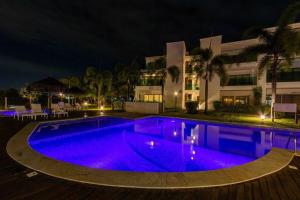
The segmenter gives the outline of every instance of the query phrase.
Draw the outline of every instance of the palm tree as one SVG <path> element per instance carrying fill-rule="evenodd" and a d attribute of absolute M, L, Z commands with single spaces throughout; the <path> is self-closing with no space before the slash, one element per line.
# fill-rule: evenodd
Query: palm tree
<path fill-rule="evenodd" d="M 202 49 L 201 47 L 196 47 L 198 48 L 193 49 L 191 53 L 192 57 L 191 64 L 194 68 L 194 73 L 195 71 L 198 80 L 204 79 L 205 81 L 205 114 L 209 113 L 208 112 L 208 88 L 209 80 L 210 82 L 215 74 L 219 76 L 221 81 L 221 85 L 225 84 L 227 80 L 227 73 L 225 67 L 226 60 L 227 56 L 225 55 L 219 55 L 215 56 L 213 55 L 213 51 L 209 48 Z M 200 89 L 199 91 L 199 97 L 200 95 Z M 200 102 L 200 97 L 199 100 Z"/>
<path fill-rule="evenodd" d="M 154 62 L 151 62 L 147 64 L 147 69 L 151 72 L 152 70 L 155 74 L 157 71 L 160 77 L 161 75 L 161 89 L 162 101 L 164 104 L 164 92 L 165 82 L 168 75 L 170 75 L 172 83 L 176 83 L 179 81 L 180 71 L 178 67 L 179 66 L 174 65 L 167 67 L 166 66 L 166 61 L 164 57 L 156 59 Z"/>
<path fill-rule="evenodd" d="M 80 88 L 81 86 L 81 81 L 78 77 L 74 76 L 67 76 L 69 77 L 61 78 L 60 81 L 61 82 L 68 86 L 69 89 L 73 87 L 75 87 Z"/>
<path fill-rule="evenodd" d="M 291 67 L 296 54 L 299 54 L 300 50 L 300 37 L 299 33 L 291 28 L 288 24 L 295 22 L 296 17 L 300 10 L 300 2 L 290 5 L 283 13 L 278 22 L 278 26 L 272 31 L 264 29 L 256 31 L 256 33 L 261 42 L 259 44 L 247 47 L 244 51 L 239 54 L 242 56 L 247 56 L 245 57 L 262 55 L 258 65 L 258 74 L 261 75 L 266 70 L 270 70 L 271 74 L 272 84 L 272 93 L 271 114 L 272 122 L 274 122 L 274 111 L 273 107 L 276 102 L 276 98 L 277 76 L 278 71 Z"/>
<path fill-rule="evenodd" d="M 111 73 L 108 71 L 98 71 L 95 67 L 89 66 L 91 67 L 87 67 L 84 77 L 84 81 L 89 89 L 94 93 L 94 95 L 97 99 L 97 103 L 99 109 L 101 105 L 101 97 L 111 91 L 112 77 Z"/>
<path fill-rule="evenodd" d="M 130 63 L 132 64 L 128 65 L 126 70 L 127 72 L 127 96 L 128 100 L 130 97 L 130 93 L 131 95 L 134 91 L 135 86 L 139 83 L 141 72 L 140 66 L 136 59 L 135 59 Z"/>

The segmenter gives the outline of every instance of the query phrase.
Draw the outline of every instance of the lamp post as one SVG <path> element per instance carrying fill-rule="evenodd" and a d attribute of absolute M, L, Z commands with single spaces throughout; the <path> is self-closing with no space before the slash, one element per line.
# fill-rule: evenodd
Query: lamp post
<path fill-rule="evenodd" d="M 60 101 L 62 101 L 63 95 L 63 93 L 61 92 L 59 93 L 60 99 Z"/>
<path fill-rule="evenodd" d="M 176 112 L 177 110 L 177 99 L 178 93 L 176 90 L 174 93 L 175 102 L 174 100 L 174 106 Z"/>

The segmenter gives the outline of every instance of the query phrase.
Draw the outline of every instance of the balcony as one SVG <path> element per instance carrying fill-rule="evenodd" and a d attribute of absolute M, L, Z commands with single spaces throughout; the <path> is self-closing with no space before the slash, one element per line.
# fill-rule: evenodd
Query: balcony
<path fill-rule="evenodd" d="M 138 84 L 138 86 L 160 86 L 162 81 L 161 79 L 157 78 L 150 79 L 148 78 L 146 79 L 141 79 Z"/>

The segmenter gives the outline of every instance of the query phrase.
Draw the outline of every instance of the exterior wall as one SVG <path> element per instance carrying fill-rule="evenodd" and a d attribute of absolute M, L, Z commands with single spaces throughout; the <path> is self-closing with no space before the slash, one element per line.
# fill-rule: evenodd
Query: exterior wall
<path fill-rule="evenodd" d="M 142 113 L 149 114 L 159 114 L 161 111 L 161 105 L 160 103 L 150 102 L 126 102 L 125 104 L 125 108 L 126 112 Z"/>
<path fill-rule="evenodd" d="M 185 57 L 186 51 L 185 43 L 182 41 L 178 42 L 175 42 L 167 43 L 167 52 L 166 61 L 167 67 L 173 66 L 174 65 L 178 67 L 180 71 L 180 75 L 179 79 L 177 83 L 172 82 L 170 75 L 167 75 L 167 77 L 165 83 L 165 90 L 164 94 L 165 106 L 167 108 L 173 108 L 175 105 L 175 99 L 174 92 L 178 92 L 177 101 L 177 107 L 182 108 L 184 105 L 184 99 L 183 95 L 184 85 L 184 80 L 183 76 L 184 72 Z"/>

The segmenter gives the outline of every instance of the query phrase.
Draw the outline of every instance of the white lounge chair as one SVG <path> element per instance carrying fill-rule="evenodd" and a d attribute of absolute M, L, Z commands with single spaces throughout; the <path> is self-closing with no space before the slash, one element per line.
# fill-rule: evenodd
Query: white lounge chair
<path fill-rule="evenodd" d="M 76 109 L 69 103 L 65 103 L 64 105 L 64 109 L 67 111 L 73 111 Z"/>
<path fill-rule="evenodd" d="M 43 112 L 41 108 L 41 105 L 39 104 L 31 104 L 31 113 L 36 121 L 38 115 L 39 116 L 44 116 L 42 117 L 48 118 L 48 114 Z"/>
<path fill-rule="evenodd" d="M 81 110 L 82 108 L 82 107 L 79 103 L 75 103 L 75 106 L 76 110 Z"/>
<path fill-rule="evenodd" d="M 31 118 L 33 117 L 32 113 L 28 111 L 25 107 L 26 106 L 14 106 L 15 112 L 13 116 L 13 117 L 18 119 L 19 120 L 21 116 L 21 118 L 23 122 L 23 118 L 26 117 L 31 117 Z"/>
<path fill-rule="evenodd" d="M 56 114 L 59 118 L 61 115 L 69 117 L 68 116 L 68 112 L 65 111 L 61 109 L 60 108 L 58 104 L 51 104 L 52 114 L 53 112 L 54 117 L 56 117 Z"/>
<path fill-rule="evenodd" d="M 58 102 L 58 105 L 61 110 L 64 110 L 64 102 Z"/>

